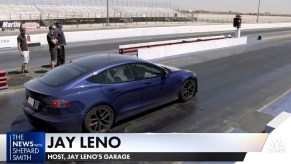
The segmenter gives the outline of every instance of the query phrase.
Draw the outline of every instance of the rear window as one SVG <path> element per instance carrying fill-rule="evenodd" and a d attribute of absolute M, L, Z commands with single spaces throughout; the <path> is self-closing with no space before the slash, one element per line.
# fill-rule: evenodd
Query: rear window
<path fill-rule="evenodd" d="M 40 76 L 40 81 L 47 85 L 55 87 L 61 86 L 79 77 L 85 73 L 89 71 L 78 65 L 71 63 L 70 64 L 66 64 L 58 67 L 50 71 L 41 77 Z"/>

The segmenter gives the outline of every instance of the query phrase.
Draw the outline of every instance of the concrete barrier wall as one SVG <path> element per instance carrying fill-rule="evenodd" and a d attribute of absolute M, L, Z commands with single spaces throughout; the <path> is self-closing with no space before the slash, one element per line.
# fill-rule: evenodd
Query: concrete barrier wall
<path fill-rule="evenodd" d="M 163 27 L 154 27 L 140 28 L 124 29 L 102 30 L 90 31 L 68 32 L 64 32 L 68 43 L 73 42 L 78 42 L 96 40 L 108 39 L 121 38 L 129 37 L 148 36 L 161 35 L 174 34 L 197 33 L 206 32 L 229 31 L 233 31 L 235 30 L 230 23 L 225 25 L 213 25 L 191 26 L 185 26 Z M 251 29 L 273 28 L 284 27 L 291 27 L 291 23 L 270 23 L 266 24 L 242 24 L 242 30 Z M 37 34 L 35 35 L 30 35 L 32 43 L 39 43 L 42 45 L 47 45 L 46 34 Z M 11 44 L 16 42 L 16 36 L 8 36 L 6 37 L 0 37 L 0 39 L 5 39 L 9 38 L 12 43 L 10 44 L 1 44 L 0 48 L 9 47 L 16 47 L 16 44 Z"/>
<path fill-rule="evenodd" d="M 185 41 L 197 41 L 199 39 L 203 40 L 210 39 L 224 38 L 226 36 L 222 35 L 217 35 L 219 36 L 202 37 L 198 38 L 190 38 L 184 39 L 170 40 L 154 42 L 141 43 L 133 44 L 121 45 L 120 44 L 119 49 L 121 49 L 136 47 L 148 46 L 164 44 L 177 43 Z"/>
<path fill-rule="evenodd" d="M 228 47 L 233 46 L 245 44 L 247 43 L 247 37 L 244 37 L 240 38 L 232 38 L 220 40 L 215 40 L 199 42 L 189 43 L 171 45 L 155 47 L 147 48 L 142 48 L 138 50 L 138 57 L 146 60 L 160 58 L 166 57 L 195 52 L 220 48 Z"/>
<path fill-rule="evenodd" d="M 17 47 L 17 37 L 19 36 L 6 36 L 4 37 L 0 37 L 0 48 L 15 47 Z M 39 43 L 44 42 L 42 43 L 47 44 L 46 38 L 46 34 L 40 34 L 36 35 L 30 35 L 30 41 L 27 43 Z"/>
<path fill-rule="evenodd" d="M 242 30 L 257 29 L 261 29 L 276 28 L 291 27 L 291 23 L 268 23 L 264 24 L 242 24 Z"/>
<path fill-rule="evenodd" d="M 0 37 L 0 48 L 11 47 L 17 47 L 17 36 L 10 36 L 6 37 Z"/>
<path fill-rule="evenodd" d="M 34 35 L 30 35 L 31 41 L 29 42 L 34 43 L 40 43 L 42 45 L 47 45 L 48 44 L 47 41 L 47 34 L 36 34 Z"/>

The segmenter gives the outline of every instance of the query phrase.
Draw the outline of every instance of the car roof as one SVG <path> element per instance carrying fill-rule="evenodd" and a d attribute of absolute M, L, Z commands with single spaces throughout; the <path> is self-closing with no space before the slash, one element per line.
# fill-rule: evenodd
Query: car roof
<path fill-rule="evenodd" d="M 123 64 L 132 63 L 146 63 L 146 61 L 142 59 L 138 58 L 134 56 L 125 55 L 115 54 L 97 54 L 99 55 L 94 55 L 85 57 L 78 59 L 72 61 L 72 63 L 78 64 L 91 70 L 94 70 L 106 67 L 113 65 Z"/>

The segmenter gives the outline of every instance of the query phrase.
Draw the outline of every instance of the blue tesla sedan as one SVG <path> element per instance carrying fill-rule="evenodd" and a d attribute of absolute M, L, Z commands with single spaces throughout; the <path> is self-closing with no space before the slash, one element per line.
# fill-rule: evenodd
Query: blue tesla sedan
<path fill-rule="evenodd" d="M 193 72 L 166 66 L 158 65 L 152 63 L 135 57 L 122 55 L 108 54 L 102 55 L 95 55 L 77 59 L 56 68 L 37 78 L 25 83 L 26 93 L 25 101 L 23 104 L 24 113 L 31 124 L 35 126 L 62 132 L 80 132 L 85 131 L 93 133 L 98 132 L 108 132 L 114 123 L 118 121 L 142 112 L 162 105 L 178 99 L 185 101 L 189 101 L 197 93 L 197 77 Z"/>

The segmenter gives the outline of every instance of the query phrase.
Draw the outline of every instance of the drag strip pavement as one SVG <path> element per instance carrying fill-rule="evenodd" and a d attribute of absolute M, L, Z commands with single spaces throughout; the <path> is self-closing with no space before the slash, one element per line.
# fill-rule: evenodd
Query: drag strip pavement
<path fill-rule="evenodd" d="M 215 52 L 219 53 L 221 52 L 233 54 L 219 59 L 211 60 L 196 64 L 188 64 L 180 68 L 192 70 L 198 75 L 199 81 L 199 92 L 192 101 L 184 103 L 175 102 L 127 120 L 118 123 L 110 132 L 215 132 L 224 132 L 236 128 L 249 132 L 260 132 L 265 128 L 265 124 L 271 120 L 273 116 L 256 110 L 285 93 L 291 86 L 291 57 L 289 52 L 291 52 L 291 41 L 286 41 L 276 44 L 272 47 L 237 53 L 237 48 L 232 48 L 225 50 L 220 50 L 205 52 L 205 55 Z M 27 123 L 22 115 L 21 105 L 24 99 L 24 89 L 14 93 L 4 94 L 0 96 L 0 103 L 1 107 L 0 114 L 0 134 L 10 130 L 11 124 L 13 130 L 26 131 L 33 131 L 34 129 Z M 191 57 L 193 62 L 200 57 L 194 54 L 184 58 L 188 61 Z"/>
<path fill-rule="evenodd" d="M 262 132 L 266 124 L 271 120 L 273 116 L 256 111 L 258 109 L 282 94 L 291 87 L 291 57 L 289 53 L 291 50 L 291 42 L 282 44 L 277 46 L 240 54 L 211 61 L 184 67 L 182 68 L 191 70 L 197 73 L 199 80 L 199 91 L 196 97 L 191 102 L 183 103 L 174 103 L 157 110 L 148 115 L 144 115 L 137 119 L 126 122 L 113 130 L 113 132 L 187 132 L 224 132 L 230 129 L 238 128 L 248 132 Z"/>
<path fill-rule="evenodd" d="M 180 39 L 202 37 L 218 35 L 230 35 L 228 34 L 234 35 L 234 31 L 230 32 L 220 32 L 204 33 L 182 34 L 164 35 L 156 36 L 134 37 L 131 38 L 113 39 L 76 43 L 69 43 L 66 47 L 66 61 L 90 55 L 106 53 L 118 53 L 118 45 L 129 44 L 159 41 Z M 0 68 L 7 70 L 15 69 L 19 69 L 22 59 L 19 54 L 17 48 L 9 48 L 7 49 L 0 49 Z M 29 67 L 43 65 L 49 63 L 50 59 L 49 51 L 47 46 L 43 46 L 39 47 L 31 47 L 31 53 Z M 271 35 L 272 36 L 281 35 L 285 35 L 291 32 L 291 28 L 283 28 L 279 29 L 255 30 L 242 31 L 242 35 L 248 35 L 249 38 L 255 39 L 258 35 L 262 35 L 263 37 Z"/>

